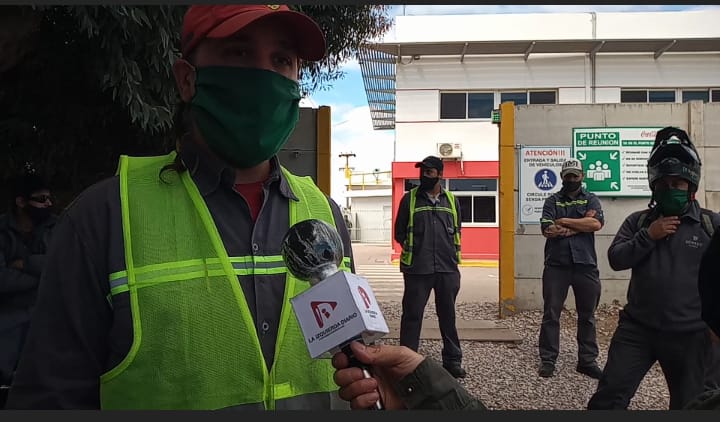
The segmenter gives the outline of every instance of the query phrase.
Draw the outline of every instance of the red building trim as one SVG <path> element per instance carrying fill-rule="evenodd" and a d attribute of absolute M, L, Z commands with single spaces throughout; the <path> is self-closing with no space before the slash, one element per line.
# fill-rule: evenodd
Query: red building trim
<path fill-rule="evenodd" d="M 479 259 L 496 260 L 499 256 L 499 227 L 463 227 L 461 245 L 463 259 Z M 398 259 L 402 248 L 394 239 L 395 222 L 398 208 L 404 192 L 404 179 L 419 179 L 419 169 L 415 167 L 415 162 L 392 162 L 392 168 L 392 238 L 392 259 Z M 443 179 L 499 178 L 499 161 L 467 161 L 461 162 L 452 160 L 444 161 Z"/>

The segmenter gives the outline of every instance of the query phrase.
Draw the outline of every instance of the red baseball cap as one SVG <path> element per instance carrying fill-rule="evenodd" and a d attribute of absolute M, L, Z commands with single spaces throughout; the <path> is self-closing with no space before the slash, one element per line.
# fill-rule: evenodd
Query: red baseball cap
<path fill-rule="evenodd" d="M 315 61 L 322 59 L 325 55 L 326 50 L 325 37 L 316 22 L 306 15 L 298 12 L 292 11 L 285 5 L 258 5 L 232 4 L 230 5 L 196 5 L 189 7 L 184 18 L 182 31 L 181 48 L 183 55 L 186 55 L 194 49 L 200 41 L 206 38 L 220 38 L 229 37 L 259 19 L 271 16 L 278 18 L 282 18 L 283 26 L 288 27 L 297 41 L 298 54 L 301 59 Z"/>

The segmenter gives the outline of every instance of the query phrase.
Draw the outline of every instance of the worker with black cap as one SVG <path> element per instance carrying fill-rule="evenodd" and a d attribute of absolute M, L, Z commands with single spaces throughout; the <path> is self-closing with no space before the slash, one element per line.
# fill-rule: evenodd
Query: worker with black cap
<path fill-rule="evenodd" d="M 698 289 L 698 273 L 701 259 L 720 220 L 720 214 L 701 208 L 695 197 L 699 185 L 701 170 L 700 158 L 687 133 L 679 128 L 667 127 L 658 131 L 647 163 L 649 186 L 653 194 L 648 209 L 635 212 L 626 218 L 608 250 L 609 264 L 614 271 L 631 270 L 626 304 L 620 312 L 618 325 L 612 338 L 605 367 L 596 392 L 588 402 L 588 409 L 626 409 L 645 375 L 656 362 L 660 364 L 669 389 L 671 410 L 682 408 L 703 392 L 707 364 L 711 343 L 708 327 L 701 314 L 701 300 Z"/>
<path fill-rule="evenodd" d="M 420 185 L 405 193 L 399 205 L 395 222 L 394 238 L 402 247 L 400 267 L 404 280 L 400 334 L 400 343 L 417 352 L 424 311 L 431 291 L 434 291 L 436 308 L 443 343 L 442 356 L 443 367 L 457 378 L 466 377 L 466 371 L 461 367 L 462 355 L 455 320 L 455 301 L 460 288 L 460 242 L 461 216 L 459 203 L 452 193 L 443 188 L 441 182 L 444 166 L 441 158 L 429 156 L 414 165 L 419 169 Z"/>

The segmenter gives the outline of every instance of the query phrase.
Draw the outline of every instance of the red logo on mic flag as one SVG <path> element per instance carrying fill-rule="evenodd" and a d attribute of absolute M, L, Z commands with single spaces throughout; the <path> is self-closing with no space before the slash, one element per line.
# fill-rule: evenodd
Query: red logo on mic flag
<path fill-rule="evenodd" d="M 321 301 L 312 301 L 310 304 L 317 323 L 319 328 L 322 328 L 324 325 L 324 320 L 329 319 L 331 312 L 337 307 L 337 302 Z"/>
<path fill-rule="evenodd" d="M 366 309 L 370 309 L 371 301 L 369 296 L 365 290 L 360 286 L 358 286 L 358 290 L 362 298 L 365 305 Z"/>

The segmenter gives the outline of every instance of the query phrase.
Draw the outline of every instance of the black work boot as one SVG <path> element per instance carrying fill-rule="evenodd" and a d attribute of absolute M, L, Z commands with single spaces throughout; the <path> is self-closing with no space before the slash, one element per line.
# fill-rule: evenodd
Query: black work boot
<path fill-rule="evenodd" d="M 555 367 L 554 363 L 550 362 L 542 362 L 539 371 L 539 376 L 545 378 L 552 377 L 554 373 L 555 369 Z"/>
<path fill-rule="evenodd" d="M 467 374 L 465 370 L 462 368 L 460 364 L 443 364 L 443 366 L 453 377 L 458 378 L 465 378 Z"/>
<path fill-rule="evenodd" d="M 597 364 L 593 364 L 589 365 L 582 366 L 578 365 L 576 369 L 577 372 L 595 379 L 600 379 L 602 375 L 603 371 L 601 370 Z"/>

